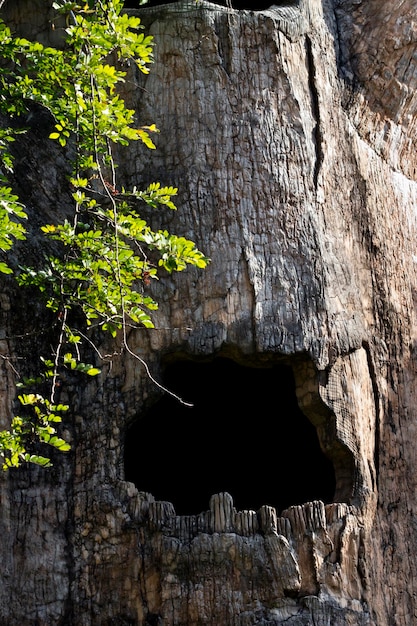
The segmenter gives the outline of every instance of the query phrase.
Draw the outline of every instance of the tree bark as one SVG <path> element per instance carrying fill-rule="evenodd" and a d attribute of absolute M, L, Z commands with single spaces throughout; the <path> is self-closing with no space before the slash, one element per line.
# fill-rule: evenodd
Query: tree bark
<path fill-rule="evenodd" d="M 255 370 L 283 365 L 292 371 L 298 407 L 314 426 L 321 447 L 335 470 L 334 497 L 325 502 L 319 498 L 277 510 L 267 502 L 255 510 L 237 508 L 227 490 L 212 493 L 205 510 L 177 516 L 174 504 L 146 491 L 146 474 L 157 475 L 161 466 L 162 427 L 153 440 L 137 440 L 137 455 L 148 459 L 137 485 L 125 479 L 125 452 L 132 422 L 143 420 L 164 395 L 135 360 L 124 353 L 95 381 L 67 389 L 75 417 L 68 429 L 74 447 L 70 455 L 56 457 L 53 470 L 21 470 L 1 476 L 3 581 L 0 587 L 0 622 L 9 626 L 72 625 L 258 626 L 289 625 L 411 626 L 416 617 L 416 405 L 416 208 L 417 34 L 415 0 L 392 3 L 369 0 L 304 0 L 263 11 L 236 11 L 198 0 L 134 10 L 156 42 L 154 67 L 146 78 L 130 68 L 125 95 L 142 124 L 155 122 L 160 131 L 155 152 L 136 144 L 120 151 L 122 184 L 141 188 L 153 181 L 179 186 L 176 212 L 149 215 L 154 224 L 192 239 L 212 259 L 208 268 L 163 277 L 153 289 L 159 304 L 155 331 L 132 332 L 128 341 L 161 383 L 168 365 L 216 363 L 219 356 Z M 12 291 L 1 298 L 4 355 L 18 356 L 17 326 L 31 321 L 12 316 L 20 297 Z M 279 449 L 283 426 L 279 394 L 267 415 L 259 445 L 241 464 L 268 464 L 262 448 L 274 437 Z M 36 214 L 53 211 L 52 192 L 25 178 L 30 168 L 22 168 L 19 184 Z M 312 470 L 301 459 L 281 475 L 264 474 L 274 492 L 296 472 L 301 483 Z M 13 402 L 13 373 L 4 358 L 1 398 L 4 416 Z M 211 424 L 196 417 L 195 428 L 177 436 L 201 447 Z M 235 438 L 254 437 L 262 415 L 242 416 Z M 199 473 L 213 471 L 210 464 L 188 468 L 199 490 Z M 50 169 L 56 172 L 58 158 L 51 152 Z"/>

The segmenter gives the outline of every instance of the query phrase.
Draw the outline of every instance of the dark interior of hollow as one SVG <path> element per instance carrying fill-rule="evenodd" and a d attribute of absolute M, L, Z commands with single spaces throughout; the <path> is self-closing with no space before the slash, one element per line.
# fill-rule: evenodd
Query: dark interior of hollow
<path fill-rule="evenodd" d="M 274 506 L 278 513 L 289 506 L 314 500 L 333 501 L 335 489 L 335 473 L 332 464 L 321 450 L 315 428 L 301 411 L 296 400 L 294 379 L 291 367 L 281 364 L 268 368 L 245 367 L 225 358 L 217 358 L 210 362 L 177 361 L 165 369 L 164 384 L 194 406 L 188 407 L 166 394 L 133 424 L 126 433 L 124 461 L 125 479 L 136 484 L 138 490 L 151 493 L 156 499 L 172 502 L 178 515 L 197 514 L 208 509 L 211 495 L 225 491 L 232 495 L 235 507 L 239 510 L 257 510 L 264 504 Z"/>
<path fill-rule="evenodd" d="M 259 11 L 267 9 L 274 5 L 285 4 L 280 0 L 238 0 L 231 0 L 231 4 L 234 9 Z M 143 8 L 168 4 L 178 1 L 179 0 L 150 0 L 145 4 L 139 6 L 139 0 L 126 0 L 124 4 L 124 8 Z M 215 4 L 223 6 L 228 6 L 227 0 L 208 0 Z M 293 4 L 289 1 L 284 3 L 287 4 Z"/>

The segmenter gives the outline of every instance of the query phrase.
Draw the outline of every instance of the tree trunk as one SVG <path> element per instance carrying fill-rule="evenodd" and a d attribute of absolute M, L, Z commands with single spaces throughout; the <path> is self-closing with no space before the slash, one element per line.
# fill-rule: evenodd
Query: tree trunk
<path fill-rule="evenodd" d="M 188 409 L 160 389 L 134 359 L 123 353 L 97 380 L 68 390 L 74 420 L 68 427 L 72 453 L 56 457 L 52 470 L 22 469 L 2 476 L 0 623 L 15 626 L 44 625 L 285 626 L 410 626 L 416 618 L 416 525 L 417 461 L 415 453 L 416 407 L 416 201 L 417 44 L 416 1 L 300 0 L 261 11 L 241 11 L 192 0 L 135 10 L 156 43 L 154 65 L 146 78 L 130 68 L 125 95 L 142 124 L 155 122 L 160 131 L 155 152 L 136 144 L 120 151 L 122 183 L 140 188 L 154 181 L 178 186 L 177 212 L 149 214 L 152 224 L 192 239 L 211 259 L 210 266 L 163 277 L 153 289 L 159 304 L 155 330 L 130 333 L 130 347 L 148 364 L 153 378 L 195 405 Z M 34 215 L 54 213 L 53 174 L 43 186 L 45 162 L 27 147 L 19 169 L 21 192 Z M 4 356 L 20 356 L 19 331 L 32 320 L 14 314 L 23 296 L 9 289 L 1 298 Z M 2 416 L 11 409 L 14 380 L 8 359 L 2 359 Z M 19 27 L 26 3 L 22 0 L 1 12 Z M 48 167 L 59 174 L 60 161 L 51 150 Z"/>

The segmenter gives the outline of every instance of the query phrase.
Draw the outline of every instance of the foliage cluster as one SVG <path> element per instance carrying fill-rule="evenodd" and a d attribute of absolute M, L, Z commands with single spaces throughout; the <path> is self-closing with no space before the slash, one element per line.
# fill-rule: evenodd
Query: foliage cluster
<path fill-rule="evenodd" d="M 126 328 L 132 326 L 153 327 L 152 313 L 158 306 L 147 289 L 162 267 L 169 272 L 184 270 L 190 264 L 203 269 L 209 261 L 193 242 L 163 230 L 154 231 L 140 215 L 140 205 L 176 209 L 173 199 L 178 189 L 154 183 L 144 190 L 118 188 L 117 169 L 112 149 L 117 144 L 125 145 L 138 140 L 151 149 L 155 148 L 151 135 L 157 131 L 155 125 L 137 127 L 134 111 L 127 107 L 118 89 L 125 79 L 123 63 L 134 62 L 141 72 L 148 73 L 152 60 L 153 38 L 145 35 L 139 18 L 124 13 L 122 0 L 60 0 L 53 3 L 56 14 L 66 16 L 65 43 L 59 49 L 14 36 L 4 22 L 0 20 L 0 112 L 11 122 L 0 129 L 0 250 L 4 253 L 0 268 L 3 273 L 12 273 L 5 257 L 15 240 L 25 238 L 26 211 L 9 182 L 14 165 L 11 146 L 18 133 L 24 133 L 29 102 L 46 109 L 55 121 L 50 137 L 64 148 L 69 141 L 76 149 L 69 181 L 73 203 L 72 218 L 61 223 L 45 224 L 41 229 L 43 236 L 59 245 L 60 254 L 46 253 L 41 267 L 22 267 L 16 276 L 19 286 L 36 286 L 46 306 L 54 315 L 59 325 L 58 341 L 51 354 L 42 357 L 42 371 L 32 378 L 21 380 L 20 414 L 12 419 L 10 429 L 0 432 L 0 450 L 4 470 L 28 461 L 47 466 L 50 458 L 33 452 L 33 444 L 40 442 L 62 450 L 69 450 L 69 445 L 57 435 L 56 425 L 69 408 L 55 400 L 58 380 L 64 369 L 80 371 L 92 376 L 100 373 L 99 369 L 80 360 L 87 330 L 94 328 L 121 338 L 122 346 L 128 351 Z M 75 310 L 84 321 L 82 329 L 72 327 L 71 315 Z M 39 393 L 39 384 L 47 385 L 48 393 Z"/>

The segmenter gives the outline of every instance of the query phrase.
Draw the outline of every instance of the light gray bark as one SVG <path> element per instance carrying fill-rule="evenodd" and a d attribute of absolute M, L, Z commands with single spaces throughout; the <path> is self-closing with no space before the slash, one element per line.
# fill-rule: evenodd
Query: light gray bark
<path fill-rule="evenodd" d="M 416 427 L 415 304 L 416 198 L 417 29 L 415 0 L 392 3 L 376 1 L 303 0 L 297 6 L 272 8 L 264 12 L 234 11 L 200 1 L 138 10 L 147 31 L 156 37 L 155 62 L 149 77 L 129 73 L 126 96 L 143 124 L 155 122 L 160 130 L 156 152 L 137 144 L 121 155 L 123 182 L 140 187 L 155 180 L 179 187 L 177 213 L 151 216 L 155 223 L 194 240 L 211 259 L 210 267 L 163 278 L 154 288 L 158 302 L 157 331 L 132 333 L 128 340 L 159 378 L 167 355 L 209 360 L 220 354 L 250 365 L 263 366 L 283 361 L 293 369 L 299 406 L 315 426 L 322 446 L 335 467 L 336 491 L 332 504 L 316 501 L 278 511 L 265 504 L 258 512 L 236 509 L 229 493 L 214 494 L 205 511 L 179 517 L 171 503 L 159 501 L 123 479 L 123 442 L 127 425 L 161 395 L 134 359 L 123 354 L 99 380 L 68 392 L 75 409 L 72 455 L 57 459 L 53 471 L 29 471 L 1 477 L 3 580 L 0 590 L 0 621 L 10 626 L 136 624 L 243 626 L 261 625 L 408 626 L 415 620 L 416 568 Z M 17 354 L 18 342 L 5 339 L 15 332 L 14 301 L 3 296 L 4 353 Z M 1 399 L 5 415 L 13 398 L 13 375 L 4 360 Z M 33 184 L 43 214 L 53 210 L 52 193 Z M 158 443 L 143 441 L 137 447 L 155 446 L 155 460 L 148 472 L 158 472 Z M 272 411 L 270 436 L 278 436 Z"/>

